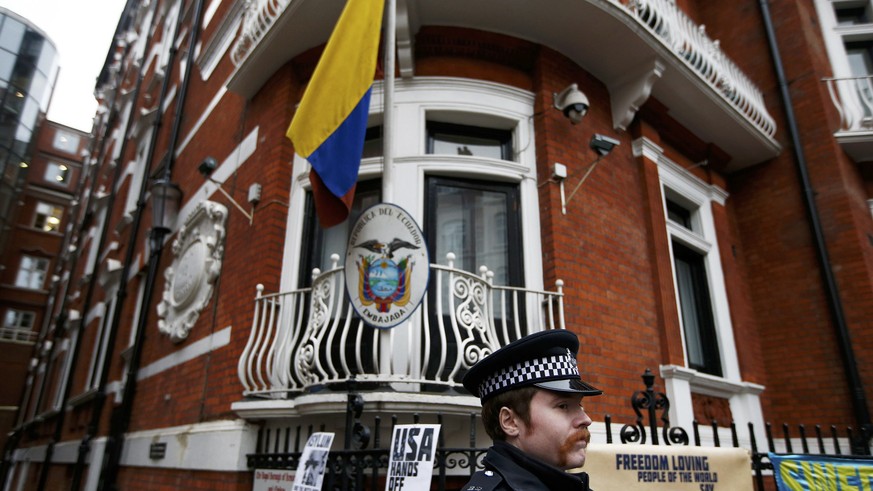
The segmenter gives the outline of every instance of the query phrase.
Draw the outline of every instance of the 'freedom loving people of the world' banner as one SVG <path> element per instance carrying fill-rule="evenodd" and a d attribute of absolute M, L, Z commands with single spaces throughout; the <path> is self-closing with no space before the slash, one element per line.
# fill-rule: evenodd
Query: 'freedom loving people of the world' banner
<path fill-rule="evenodd" d="M 592 487 L 598 491 L 679 491 L 683 490 L 718 491 L 753 491 L 750 453 L 747 449 L 680 446 L 654 446 L 623 444 L 591 444 L 588 448 L 584 470 L 589 474 Z"/>
<path fill-rule="evenodd" d="M 770 452 L 769 457 L 774 466 L 774 471 L 779 491 L 873 491 L 873 459 L 849 459 L 832 457 L 797 455 L 777 455 Z"/>

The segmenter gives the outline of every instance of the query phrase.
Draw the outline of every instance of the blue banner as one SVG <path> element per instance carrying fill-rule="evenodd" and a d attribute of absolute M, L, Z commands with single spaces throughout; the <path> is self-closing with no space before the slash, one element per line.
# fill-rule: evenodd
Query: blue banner
<path fill-rule="evenodd" d="M 781 455 L 769 453 L 769 457 L 774 467 L 774 473 L 779 491 L 873 491 L 873 459 L 853 459 L 833 457 L 798 455 Z"/>

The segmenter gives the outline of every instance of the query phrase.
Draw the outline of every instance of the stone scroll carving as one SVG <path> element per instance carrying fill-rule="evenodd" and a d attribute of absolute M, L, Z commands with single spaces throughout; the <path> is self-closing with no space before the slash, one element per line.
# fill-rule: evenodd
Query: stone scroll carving
<path fill-rule="evenodd" d="M 224 251 L 225 227 L 227 208 L 220 204 L 205 200 L 189 215 L 172 244 L 174 259 L 172 265 L 164 271 L 165 283 L 162 300 L 157 307 L 159 332 L 169 336 L 173 342 L 180 342 L 187 338 L 190 331 L 212 296 L 215 281 L 220 273 Z"/>

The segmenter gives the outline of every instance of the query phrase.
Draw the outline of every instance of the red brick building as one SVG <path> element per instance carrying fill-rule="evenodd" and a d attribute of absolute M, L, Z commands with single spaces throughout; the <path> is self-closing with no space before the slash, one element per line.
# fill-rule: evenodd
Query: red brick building
<path fill-rule="evenodd" d="M 30 396 L 36 374 L 35 360 L 40 355 L 33 350 L 39 338 L 48 339 L 48 332 L 54 328 L 51 322 L 51 311 L 61 285 L 58 266 L 67 242 L 65 233 L 72 229 L 71 214 L 81 175 L 81 153 L 87 151 L 90 139 L 87 133 L 43 119 L 35 132 L 31 156 L 22 171 L 24 184 L 20 194 L 15 226 L 9 231 L 9 241 L 3 256 L 2 280 L 0 284 L 0 307 L 4 315 L 0 336 L 4 354 L 2 364 L 6 380 L 0 391 L 2 401 L 4 438 L 24 417 L 17 412 L 26 386 Z"/>
<path fill-rule="evenodd" d="M 93 131 L 95 141 L 71 239 L 77 253 L 68 258 L 53 315 L 63 325 L 38 363 L 47 382 L 22 404 L 27 416 L 7 451 L 10 481 L 21 488 L 179 488 L 250 489 L 254 477 L 245 457 L 255 452 L 258 432 L 275 434 L 277 453 L 314 427 L 345 437 L 348 393 L 360 394 L 366 416 L 441 418 L 446 446 L 470 444 L 466 426 L 479 401 L 462 390 L 459 379 L 475 358 L 529 331 L 562 327 L 579 334 L 582 377 L 607 392 L 591 403 L 594 439 L 605 439 L 604 414 L 631 419 L 626 397 L 640 388 L 639 375 L 648 367 L 670 400 L 670 423 L 688 428 L 694 420 L 763 428 L 764 421 L 870 428 L 873 229 L 869 162 L 873 161 L 871 78 L 871 2 L 795 0 L 716 2 L 685 0 L 526 2 L 397 0 L 395 84 L 386 92 L 383 61 L 377 68 L 352 220 L 323 230 L 315 218 L 307 164 L 284 135 L 345 1 L 129 1 L 97 88 L 102 100 Z M 362 322 L 345 295 L 343 260 L 351 227 L 360 212 L 383 200 L 399 205 L 420 224 L 429 252 L 430 290 L 415 315 L 393 329 L 378 330 Z M 180 190 L 178 215 L 153 225 L 154 209 Z"/>

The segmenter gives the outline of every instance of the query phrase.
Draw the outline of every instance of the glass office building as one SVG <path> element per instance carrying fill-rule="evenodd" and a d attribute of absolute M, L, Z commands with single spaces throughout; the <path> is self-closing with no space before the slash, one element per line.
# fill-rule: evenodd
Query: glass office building
<path fill-rule="evenodd" d="M 51 40 L 38 28 L 22 17 L 4 8 L 0 8 L 0 178 L 0 219 L 2 223 L 0 230 L 0 252 L 4 251 L 10 226 L 14 221 L 17 199 L 30 161 L 33 136 L 41 115 L 47 111 L 58 72 L 58 52 Z"/>

